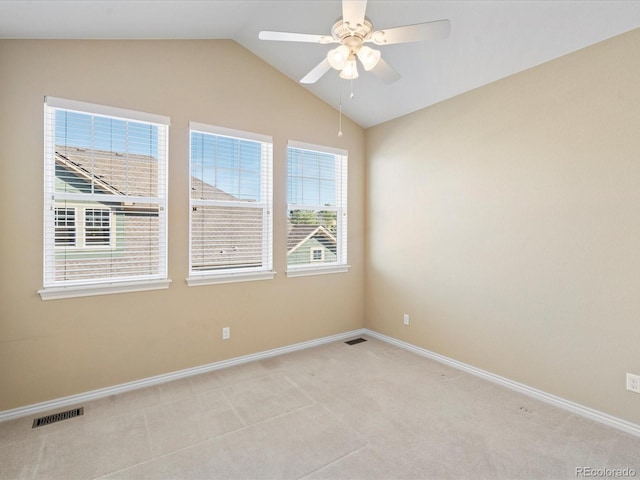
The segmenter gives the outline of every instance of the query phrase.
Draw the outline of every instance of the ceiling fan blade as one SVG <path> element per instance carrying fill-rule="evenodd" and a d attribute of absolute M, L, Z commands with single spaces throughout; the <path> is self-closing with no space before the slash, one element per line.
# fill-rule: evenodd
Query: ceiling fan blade
<path fill-rule="evenodd" d="M 391 44 L 415 42 L 430 40 L 440 39 L 448 37 L 451 28 L 449 19 L 398 27 L 373 32 L 370 40 L 377 45 L 387 45 Z"/>
<path fill-rule="evenodd" d="M 342 0 L 343 19 L 344 23 L 346 23 L 354 29 L 358 27 L 358 25 L 363 25 L 367 3 L 367 0 Z"/>
<path fill-rule="evenodd" d="M 306 75 L 300 81 L 300 83 L 311 84 L 315 83 L 325 74 L 331 69 L 331 67 L 328 60 L 326 58 L 315 67 Z"/>
<path fill-rule="evenodd" d="M 325 44 L 337 42 L 331 36 L 323 35 L 307 34 L 288 32 L 262 31 L 259 34 L 259 39 L 263 40 L 280 41 L 303 42 Z"/>
<path fill-rule="evenodd" d="M 374 75 L 382 80 L 386 84 L 390 84 L 396 81 L 401 78 L 401 75 L 383 59 L 381 58 L 376 65 L 371 71 Z"/>

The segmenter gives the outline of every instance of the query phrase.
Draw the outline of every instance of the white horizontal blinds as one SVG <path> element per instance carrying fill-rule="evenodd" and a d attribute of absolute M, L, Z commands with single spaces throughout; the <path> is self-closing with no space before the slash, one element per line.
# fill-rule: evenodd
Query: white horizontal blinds
<path fill-rule="evenodd" d="M 191 153 L 190 157 L 191 173 L 191 208 L 190 275 L 206 275 L 266 271 L 272 271 L 272 145 L 270 137 L 197 124 L 191 124 Z"/>
<path fill-rule="evenodd" d="M 45 210 L 44 287 L 50 287 L 167 279 L 167 149 L 168 119 L 159 116 L 48 97 L 45 104 Z"/>
<path fill-rule="evenodd" d="M 289 141 L 287 157 L 288 232 L 287 243 L 287 263 L 289 267 L 304 266 L 346 265 L 347 259 L 347 152 L 341 150 Z"/>

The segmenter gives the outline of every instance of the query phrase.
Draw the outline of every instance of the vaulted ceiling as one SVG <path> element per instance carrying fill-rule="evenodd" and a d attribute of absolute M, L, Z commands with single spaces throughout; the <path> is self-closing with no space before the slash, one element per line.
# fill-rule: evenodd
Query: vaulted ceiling
<path fill-rule="evenodd" d="M 337 108 L 341 100 L 344 114 L 366 128 L 425 107 L 633 29 L 640 27 L 640 1 L 559 0 L 533 1 L 498 1 L 492 0 L 439 1 L 368 0 L 366 14 L 376 30 L 449 18 L 452 31 L 447 39 L 426 42 L 391 45 L 380 47 L 384 59 L 400 73 L 401 78 L 388 86 L 369 72 L 360 71 L 360 77 L 352 81 L 339 79 L 337 71 L 331 70 L 316 83 L 302 86 Z M 337 0 L 89 0 L 6 0 L 0 2 L 0 39 L 233 39 L 293 80 L 298 81 L 323 59 L 333 46 L 307 43 L 260 41 L 257 34 L 262 30 L 283 31 L 329 35 L 332 26 L 342 13 L 341 1 Z"/>

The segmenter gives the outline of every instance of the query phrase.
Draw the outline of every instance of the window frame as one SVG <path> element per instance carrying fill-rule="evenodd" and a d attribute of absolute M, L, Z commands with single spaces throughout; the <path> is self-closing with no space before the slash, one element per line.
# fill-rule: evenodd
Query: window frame
<path fill-rule="evenodd" d="M 186 282 L 188 286 L 197 286 L 250 281 L 269 280 L 274 278 L 275 274 L 273 266 L 273 140 L 271 136 L 191 121 L 189 125 L 189 173 L 188 177 L 189 207 L 189 240 L 188 275 Z M 260 202 L 247 202 L 223 200 L 202 200 L 194 199 L 192 193 L 193 164 L 192 151 L 192 143 L 193 133 L 197 133 L 260 143 L 261 148 L 260 169 Z M 239 267 L 233 266 L 223 267 L 207 270 L 194 270 L 193 259 L 194 246 L 193 237 L 193 211 L 198 205 L 209 206 L 224 206 L 228 208 L 254 208 L 262 211 L 262 242 L 261 265 L 255 267 L 249 266 Z"/>
<path fill-rule="evenodd" d="M 166 116 L 61 98 L 46 96 L 44 100 L 44 204 L 43 287 L 37 292 L 43 300 L 47 300 L 163 289 L 169 288 L 171 281 L 168 277 L 168 147 L 170 118 Z M 136 275 L 135 277 L 107 277 L 79 280 L 56 280 L 56 255 L 65 249 L 72 251 L 98 252 L 112 249 L 115 244 L 114 231 L 115 222 L 113 210 L 106 206 L 99 205 L 100 200 L 113 201 L 113 197 L 104 194 L 64 193 L 56 191 L 56 175 L 55 171 L 56 141 L 55 112 L 60 110 L 97 117 L 104 117 L 133 122 L 150 124 L 158 129 L 158 154 L 157 195 L 148 197 L 126 196 L 127 202 L 146 201 L 152 198 L 152 203 L 158 207 L 158 251 L 157 273 Z M 110 209 L 110 244 L 85 245 L 83 228 L 85 224 L 85 209 Z M 76 246 L 70 247 L 55 244 L 55 228 L 56 208 L 66 208 L 55 205 L 58 200 L 63 200 L 75 209 Z"/>
<path fill-rule="evenodd" d="M 320 263 L 320 261 L 312 261 L 313 254 L 310 250 L 309 263 L 299 264 L 289 264 L 287 259 L 286 275 L 292 277 L 349 272 L 350 267 L 348 261 L 348 151 L 343 149 L 289 140 L 287 146 L 286 162 L 287 166 L 286 196 L 287 202 L 287 209 L 286 214 L 288 219 L 290 211 L 297 210 L 324 211 L 336 211 L 336 262 Z M 307 205 L 300 203 L 289 203 L 290 175 L 289 155 L 290 149 L 294 149 L 333 155 L 335 162 L 335 176 L 336 206 L 321 205 Z"/>

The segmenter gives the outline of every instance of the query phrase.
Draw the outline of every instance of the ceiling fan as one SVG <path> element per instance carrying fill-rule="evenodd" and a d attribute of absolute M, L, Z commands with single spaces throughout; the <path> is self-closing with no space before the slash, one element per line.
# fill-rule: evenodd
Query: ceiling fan
<path fill-rule="evenodd" d="M 366 45 L 368 42 L 380 46 L 446 38 L 450 31 L 450 20 L 442 20 L 403 26 L 375 31 L 371 22 L 365 15 L 367 0 L 342 0 L 342 17 L 333 25 L 330 35 L 322 35 L 286 32 L 264 31 L 259 32 L 259 39 L 264 40 L 300 42 L 327 44 L 338 43 L 339 46 L 329 51 L 326 57 L 299 81 L 308 84 L 315 83 L 332 68 L 340 71 L 340 77 L 344 79 L 354 79 L 359 76 L 356 61 L 356 56 L 366 71 L 370 71 L 388 85 L 399 79 L 400 75 L 397 71 L 381 58 L 381 52 Z"/>

